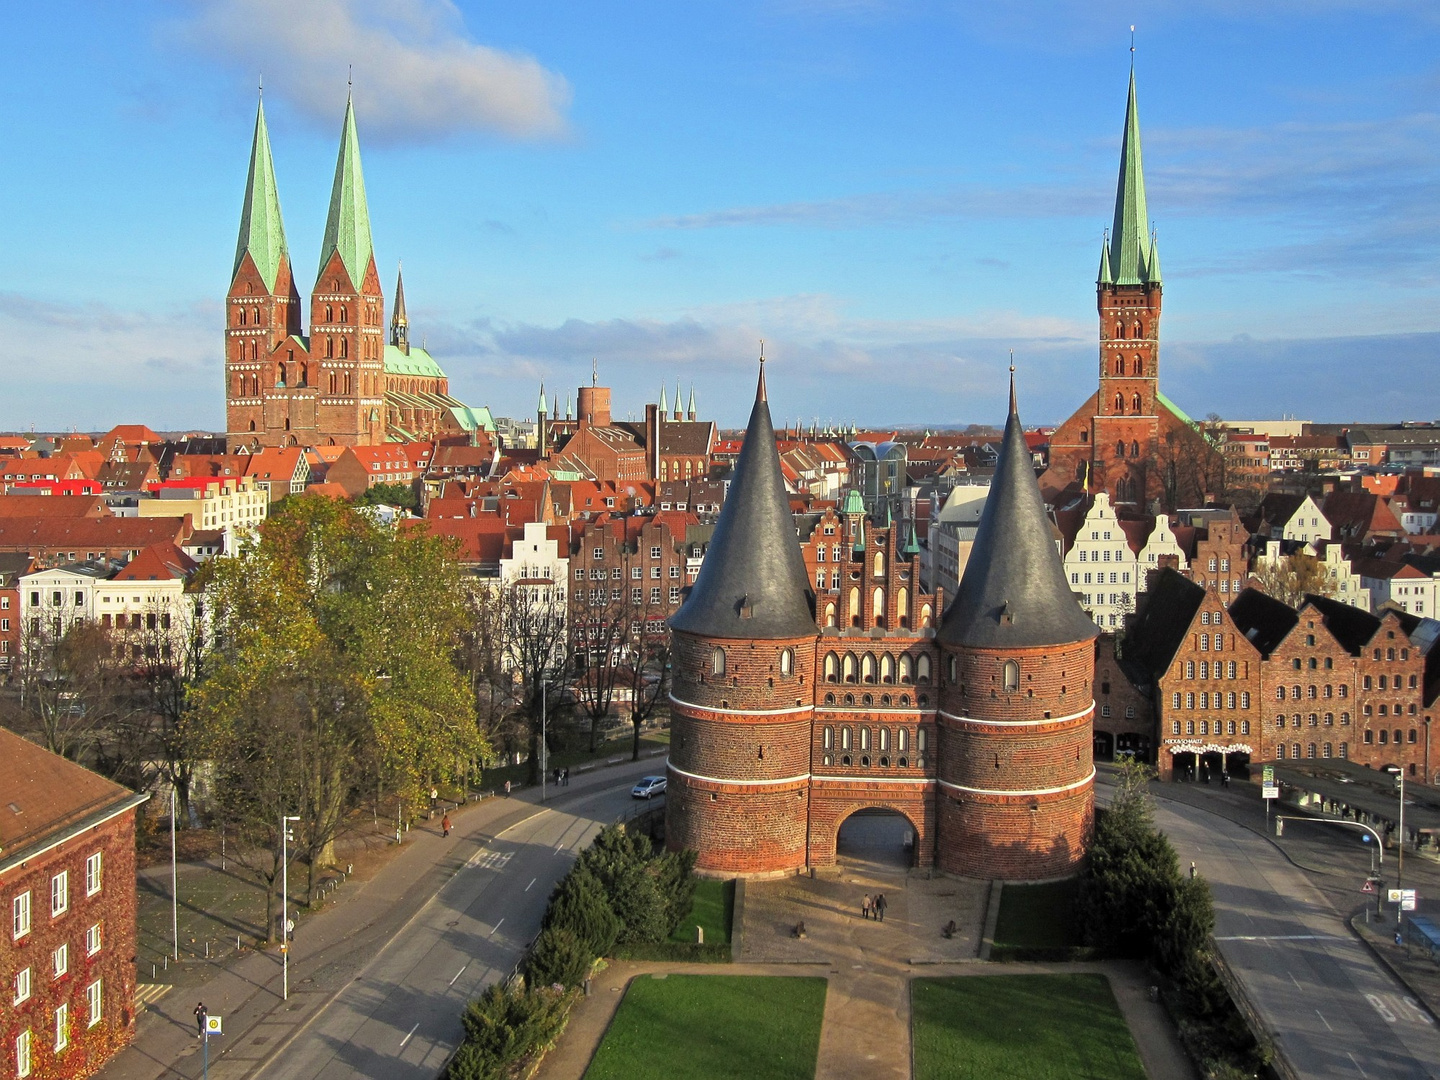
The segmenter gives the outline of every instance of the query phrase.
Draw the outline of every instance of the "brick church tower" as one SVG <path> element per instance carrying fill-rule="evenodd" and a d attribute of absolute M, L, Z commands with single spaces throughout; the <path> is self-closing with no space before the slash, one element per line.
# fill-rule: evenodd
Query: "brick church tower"
<path fill-rule="evenodd" d="M 370 223 L 352 100 L 348 99 L 318 272 L 311 303 L 311 354 L 323 394 L 318 411 L 319 429 L 334 433 L 332 442 L 374 444 L 385 442 L 384 301 L 373 252 Z"/>
<path fill-rule="evenodd" d="M 258 109 L 238 241 L 227 302 L 226 363 L 227 430 L 233 442 L 260 443 L 265 430 L 265 398 L 272 396 L 279 376 L 273 358 L 287 343 L 305 350 L 301 335 L 301 312 L 286 240 L 262 101 Z"/>
<path fill-rule="evenodd" d="M 672 735 L 667 798 L 667 844 L 673 849 L 694 848 L 702 871 L 754 874 L 789 872 L 806 865 L 817 629 L 814 601 L 782 475 L 768 403 L 762 359 L 756 397 L 730 489 L 698 578 L 683 606 L 671 620 L 673 635 Z"/>
<path fill-rule="evenodd" d="M 1095 625 L 1085 616 L 1066 580 L 1018 416 L 1012 373 L 1009 414 L 998 464 L 963 578 L 937 636 L 941 652 L 939 731 L 937 863 L 942 870 L 962 876 L 1034 880 L 1073 874 L 1084 853 L 1093 821 L 1093 682 Z"/>

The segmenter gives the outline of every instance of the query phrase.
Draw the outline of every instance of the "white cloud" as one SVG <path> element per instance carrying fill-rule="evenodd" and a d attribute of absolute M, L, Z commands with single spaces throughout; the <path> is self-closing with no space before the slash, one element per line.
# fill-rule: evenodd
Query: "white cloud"
<path fill-rule="evenodd" d="M 571 94 L 568 82 L 531 57 L 475 43 L 466 34 L 460 15 L 451 0 L 202 0 L 196 15 L 178 28 L 186 44 L 258 77 L 263 72 L 267 93 L 276 94 L 302 114 L 325 126 L 335 124 L 348 68 L 353 65 L 355 102 L 366 133 L 387 141 L 413 142 L 477 130 L 515 138 L 544 138 L 564 135 Z"/>

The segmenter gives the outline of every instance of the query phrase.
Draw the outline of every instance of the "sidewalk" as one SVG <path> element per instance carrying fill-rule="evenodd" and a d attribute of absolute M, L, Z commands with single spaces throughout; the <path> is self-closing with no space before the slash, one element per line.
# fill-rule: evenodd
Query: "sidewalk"
<path fill-rule="evenodd" d="M 490 798 L 452 810 L 452 837 L 441 839 L 438 818 L 414 826 L 402 848 L 367 881 L 352 882 L 335 892 L 333 903 L 300 924 L 290 956 L 289 1001 L 282 1000 L 282 964 L 278 949 L 247 953 L 227 965 L 202 964 L 198 979 L 186 977 L 182 987 L 145 1006 L 138 1021 L 135 1040 L 98 1074 L 104 1080 L 154 1080 L 201 1077 L 203 1063 L 192 1010 L 203 999 L 210 1014 L 224 1017 L 225 1034 L 210 1043 L 210 1074 L 218 1080 L 249 1075 L 255 1064 L 309 1023 L 420 910 L 439 887 L 499 833 L 541 810 L 538 789 L 521 789 L 511 798 Z M 646 768 L 643 757 L 641 763 L 622 762 L 619 769 L 598 768 L 575 776 L 568 788 L 551 793 L 547 805 L 564 805 L 568 800 L 617 782 L 617 773 Z"/>

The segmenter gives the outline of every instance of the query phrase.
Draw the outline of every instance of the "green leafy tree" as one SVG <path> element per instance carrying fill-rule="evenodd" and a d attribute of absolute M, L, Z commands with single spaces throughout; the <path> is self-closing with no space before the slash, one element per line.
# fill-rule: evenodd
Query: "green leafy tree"
<path fill-rule="evenodd" d="M 413 511 L 418 510 L 420 503 L 414 487 L 400 482 L 381 482 L 370 486 L 354 500 L 356 506 L 386 505 Z"/>
<path fill-rule="evenodd" d="M 419 805 L 432 780 L 453 775 L 485 749 L 475 722 L 473 695 L 454 662 L 465 611 L 459 570 L 445 543 L 417 531 L 401 531 L 335 500 L 298 495 L 264 523 L 256 540 L 217 565 L 207 593 L 213 645 L 185 728 L 216 766 L 218 799 L 237 828 L 260 840 L 278 826 L 278 811 L 300 816 L 295 845 L 310 867 L 308 890 L 313 903 L 321 869 L 333 861 L 333 841 L 361 795 L 384 785 L 409 805 Z"/>

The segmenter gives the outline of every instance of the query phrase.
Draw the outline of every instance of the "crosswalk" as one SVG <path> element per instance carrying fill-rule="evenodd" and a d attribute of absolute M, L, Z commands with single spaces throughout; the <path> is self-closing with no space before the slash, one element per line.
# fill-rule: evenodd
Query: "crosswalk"
<path fill-rule="evenodd" d="M 135 1002 L 138 1007 L 152 1004 L 160 999 L 174 988 L 169 984 L 155 984 L 138 984 L 136 989 Z"/>

